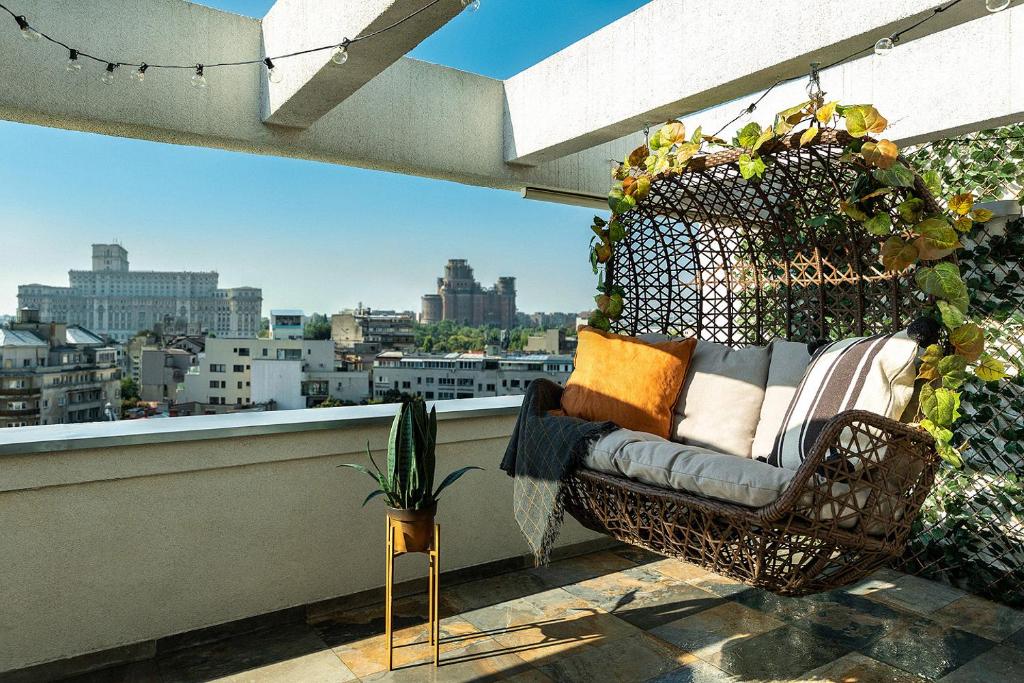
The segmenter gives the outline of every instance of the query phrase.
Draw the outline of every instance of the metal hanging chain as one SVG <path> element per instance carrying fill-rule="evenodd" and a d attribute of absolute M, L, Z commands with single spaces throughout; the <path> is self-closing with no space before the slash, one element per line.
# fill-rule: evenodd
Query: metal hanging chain
<path fill-rule="evenodd" d="M 719 128 L 713 136 L 718 136 L 726 129 L 745 115 L 752 113 L 774 88 L 785 83 L 801 79 L 804 75 L 798 75 L 781 79 L 770 86 L 755 100 L 731 120 Z M 949 9 L 963 1 L 964 0 L 952 0 L 948 3 L 934 7 L 930 14 L 907 27 L 893 34 L 890 38 L 896 43 L 902 35 L 924 24 Z M 873 50 L 874 44 L 866 47 L 834 61 L 823 67 L 812 68 L 814 74 L 835 67 L 856 57 L 865 52 Z"/>
<path fill-rule="evenodd" d="M 86 58 L 107 66 L 111 65 L 115 68 L 122 66 L 136 67 L 143 70 L 152 69 L 182 69 L 195 70 L 199 67 L 203 69 L 260 64 L 265 64 L 267 59 L 276 60 L 340 48 L 346 49 L 352 44 L 375 37 L 390 30 L 394 29 L 437 4 L 442 0 L 430 0 L 427 4 L 393 23 L 374 31 L 351 38 L 344 38 L 339 42 L 328 45 L 300 50 L 279 55 L 238 61 L 207 64 L 199 62 L 188 64 L 155 64 L 144 62 L 135 63 L 106 59 L 72 47 L 65 42 L 46 33 L 31 25 L 24 15 L 19 15 L 1 2 L 0 9 L 10 15 L 22 30 L 32 30 L 42 38 L 67 50 L 75 58 Z"/>

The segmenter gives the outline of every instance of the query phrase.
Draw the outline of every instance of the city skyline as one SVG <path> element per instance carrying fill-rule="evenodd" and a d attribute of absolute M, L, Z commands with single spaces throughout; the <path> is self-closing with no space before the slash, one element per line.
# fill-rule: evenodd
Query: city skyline
<path fill-rule="evenodd" d="M 420 296 L 435 282 L 438 265 L 453 257 L 469 260 L 483 283 L 507 274 L 517 277 L 520 311 L 573 311 L 592 306 L 594 280 L 587 258 L 588 227 L 595 210 L 523 200 L 517 193 L 307 161 L 177 146 L 0 122 L 0 142 L 12 163 L 0 165 L 0 230 L 6 253 L 16 255 L 0 273 L 0 312 L 14 314 L 18 284 L 62 282 L 69 269 L 88 267 L 81 253 L 90 243 L 122 242 L 132 253 L 136 267 L 154 270 L 217 270 L 223 287 L 250 284 L 264 289 L 264 309 L 291 308 L 329 312 L 355 307 L 361 300 L 378 308 L 420 310 Z M 461 15 L 421 44 L 410 56 L 494 77 L 509 76 L 644 4 L 641 0 L 570 0 L 560 2 L 486 0 L 479 11 Z M 268 3 L 222 0 L 206 4 L 259 17 Z M 531 41 L 517 40 L 516 33 L 529 30 Z M 206 96 L 216 97 L 215 80 Z"/>

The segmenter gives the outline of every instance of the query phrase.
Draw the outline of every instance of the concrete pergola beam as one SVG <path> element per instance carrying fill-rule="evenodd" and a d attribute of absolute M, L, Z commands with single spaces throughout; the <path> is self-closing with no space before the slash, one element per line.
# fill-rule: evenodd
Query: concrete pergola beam
<path fill-rule="evenodd" d="M 332 62 L 333 50 L 325 50 L 278 60 L 274 66 L 283 75 L 280 83 L 268 82 L 264 122 L 271 124 L 300 128 L 307 128 L 382 72 L 463 10 L 460 0 L 442 0 L 384 34 L 350 46 L 348 61 L 343 66 Z M 355 38 L 392 25 L 425 6 L 424 0 L 360 0 L 356 2 L 340 2 L 336 0 L 277 0 L 262 22 L 265 55 L 281 55 Z"/>
<path fill-rule="evenodd" d="M 666 120 L 698 111 L 768 87 L 781 78 L 807 74 L 810 62 L 831 63 L 931 14 L 938 0 L 868 0 L 811 4 L 798 0 L 767 2 L 760 0 L 656 0 L 504 82 L 507 99 L 505 157 L 511 164 L 534 165 L 583 150 Z M 914 40 L 987 15 L 984 1 L 958 3 L 902 37 L 899 50 L 907 47 Z"/>

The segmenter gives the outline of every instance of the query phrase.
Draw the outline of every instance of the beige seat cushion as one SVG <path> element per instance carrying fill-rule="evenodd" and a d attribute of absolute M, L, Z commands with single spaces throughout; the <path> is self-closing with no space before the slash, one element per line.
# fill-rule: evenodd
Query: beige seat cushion
<path fill-rule="evenodd" d="M 759 419 L 753 440 L 751 451 L 751 457 L 767 460 L 773 449 L 775 440 L 784 420 L 789 406 L 810 361 L 807 344 L 777 339 L 772 342 L 769 348 L 771 354 L 764 399 L 761 406 Z"/>
<path fill-rule="evenodd" d="M 585 468 L 632 479 L 661 488 L 683 491 L 706 497 L 751 507 L 760 507 L 774 502 L 788 486 L 796 472 L 771 466 L 765 463 L 686 444 L 675 443 L 647 433 L 621 429 L 604 436 L 592 443 L 584 460 Z"/>
<path fill-rule="evenodd" d="M 714 451 L 749 458 L 760 415 L 769 373 L 770 355 L 768 347 L 752 347 L 737 349 L 711 342 L 699 341 L 691 359 L 686 381 L 675 408 L 671 439 L 680 443 L 706 448 Z"/>

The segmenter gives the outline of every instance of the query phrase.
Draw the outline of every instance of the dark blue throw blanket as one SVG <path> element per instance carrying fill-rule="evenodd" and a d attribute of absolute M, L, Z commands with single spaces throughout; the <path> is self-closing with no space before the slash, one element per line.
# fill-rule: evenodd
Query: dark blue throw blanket
<path fill-rule="evenodd" d="M 548 380 L 540 379 L 532 382 L 527 390 L 515 428 L 500 467 L 514 478 L 514 512 L 516 520 L 534 553 L 536 565 L 546 564 L 562 523 L 564 513 L 563 482 L 584 457 L 588 443 L 616 429 L 613 422 L 589 422 L 578 418 L 552 414 L 548 412 L 559 409 L 562 387 Z"/>

